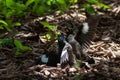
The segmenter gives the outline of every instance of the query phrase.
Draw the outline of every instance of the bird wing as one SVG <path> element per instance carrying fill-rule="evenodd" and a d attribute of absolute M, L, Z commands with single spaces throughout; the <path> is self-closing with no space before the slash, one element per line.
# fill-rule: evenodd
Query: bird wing
<path fill-rule="evenodd" d="M 67 61 L 68 61 L 68 55 L 69 57 L 68 53 L 67 48 L 65 48 L 67 49 L 63 48 L 61 55 L 60 63 L 62 64 L 63 63 Z"/>
<path fill-rule="evenodd" d="M 72 47 L 69 43 L 65 42 L 65 45 L 62 51 L 61 56 L 60 62 L 61 64 L 65 62 L 69 61 L 69 54 L 73 53 L 72 52 Z"/>
<path fill-rule="evenodd" d="M 82 27 L 77 30 L 79 30 L 76 35 L 75 38 L 79 43 L 82 47 L 84 49 L 90 48 L 89 47 L 89 46 L 91 43 L 91 35 L 90 37 L 89 33 L 88 29 L 89 31 L 89 26 L 87 26 L 87 27 L 83 25 L 79 27 Z"/>

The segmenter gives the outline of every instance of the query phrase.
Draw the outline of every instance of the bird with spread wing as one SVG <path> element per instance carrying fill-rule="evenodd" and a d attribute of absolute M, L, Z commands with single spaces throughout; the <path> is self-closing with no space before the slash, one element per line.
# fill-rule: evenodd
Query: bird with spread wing
<path fill-rule="evenodd" d="M 83 50 L 88 48 L 89 47 L 90 39 L 86 36 L 88 32 L 89 28 L 88 23 L 85 22 L 81 28 L 81 30 L 76 30 L 72 33 L 69 33 L 69 34 L 66 39 L 68 40 L 65 40 L 64 38 L 64 42 L 65 44 L 62 50 L 61 54 L 60 63 L 63 64 L 66 62 L 68 62 L 70 66 L 74 66 L 75 62 L 76 64 L 76 59 L 83 60 L 81 59 L 86 59 L 86 58 L 90 59 L 90 56 L 86 54 Z"/>

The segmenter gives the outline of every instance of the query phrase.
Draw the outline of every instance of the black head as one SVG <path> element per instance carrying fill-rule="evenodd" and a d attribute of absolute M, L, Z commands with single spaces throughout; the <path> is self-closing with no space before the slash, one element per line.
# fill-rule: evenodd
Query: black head
<path fill-rule="evenodd" d="M 58 44 L 59 48 L 63 48 L 65 44 L 65 40 L 66 41 L 64 36 L 65 35 L 62 34 L 58 35 Z"/>
<path fill-rule="evenodd" d="M 58 42 L 64 43 L 65 39 L 64 35 L 63 34 L 59 34 L 61 35 L 58 35 Z"/>

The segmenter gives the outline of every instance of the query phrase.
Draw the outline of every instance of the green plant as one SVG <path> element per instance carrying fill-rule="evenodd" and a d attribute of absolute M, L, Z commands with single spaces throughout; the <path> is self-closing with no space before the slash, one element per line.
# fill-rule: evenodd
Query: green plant
<path fill-rule="evenodd" d="M 10 25 L 14 22 L 11 20 L 11 22 L 12 23 L 8 24 L 10 22 L 9 20 L 13 17 L 15 16 L 24 17 L 29 15 L 29 13 L 35 13 L 35 15 L 41 16 L 46 14 L 48 13 L 52 13 L 58 10 L 61 10 L 59 11 L 63 12 L 67 9 L 73 4 L 77 3 L 79 1 L 77 0 L 25 0 L 27 1 L 19 0 L 0 0 L 0 15 L 4 17 L 6 19 L 2 20 L 1 18 L 2 22 L 1 20 L 0 23 L 4 24 L 4 26 L 7 30 L 7 31 L 11 32 L 12 31 L 11 28 L 12 27 L 14 26 L 12 25 L 13 26 Z M 85 8 L 86 9 L 88 13 L 93 14 L 95 13 L 95 10 L 93 6 L 94 5 L 102 7 L 106 9 L 110 8 L 110 7 L 104 4 L 99 2 L 99 0 L 84 0 L 87 2 L 83 4 L 83 8 Z M 4 28 L 0 26 L 0 29 L 2 29 Z"/>
<path fill-rule="evenodd" d="M 16 53 L 14 54 L 18 55 L 22 54 L 21 51 L 31 50 L 33 49 L 27 46 L 24 46 L 19 40 L 10 38 L 2 38 L 4 39 L 0 39 L 0 48 L 7 47 L 12 47 L 10 48 L 16 47 L 17 49 Z"/>
<path fill-rule="evenodd" d="M 22 54 L 21 51 L 31 50 L 33 49 L 27 46 L 24 46 L 19 40 L 15 39 L 14 40 L 14 45 L 16 46 L 17 50 L 15 54 L 17 55 L 17 56 Z"/>
<path fill-rule="evenodd" d="M 60 12 L 65 12 L 63 11 L 71 6 L 69 5 L 71 5 L 77 2 L 77 0 L 25 0 L 27 1 L 19 0 L 0 0 L 0 15 L 3 16 L 4 20 L 1 19 L 0 24 L 1 22 L 4 26 L 5 27 L 1 26 L 0 25 L 0 29 L 2 29 L 6 28 L 7 31 L 12 32 L 12 29 L 11 29 L 14 25 L 12 24 L 15 22 L 10 19 L 15 16 L 24 17 L 29 15 L 29 13 L 35 13 L 35 15 L 41 16 L 47 13 L 52 13 L 58 10 L 62 11 Z"/>
<path fill-rule="evenodd" d="M 44 14 L 48 13 L 47 12 L 51 13 L 52 11 L 52 13 L 58 10 L 62 11 L 62 12 L 66 9 L 70 7 L 70 5 L 77 2 L 77 0 L 27 0 L 25 4 L 27 8 L 28 7 L 29 7 L 33 10 L 32 11 L 39 15 Z"/>
<path fill-rule="evenodd" d="M 52 39 L 51 38 L 51 35 L 48 33 L 45 35 L 48 40 Z"/>
<path fill-rule="evenodd" d="M 44 22 L 40 22 L 43 26 L 48 28 L 48 29 L 53 31 L 56 27 L 56 26 L 48 24 L 50 23 Z"/>
<path fill-rule="evenodd" d="M 21 23 L 19 22 L 13 22 L 10 20 L 7 21 L 7 22 L 3 20 L 0 20 L 0 28 L 1 30 L 5 29 L 9 32 L 12 32 L 12 27 L 15 26 L 21 26 Z"/>
<path fill-rule="evenodd" d="M 0 5 L 1 9 L 0 7 L 1 13 L 6 19 L 12 18 L 10 17 L 14 16 L 24 16 L 25 10 L 26 10 L 26 6 L 20 1 L 15 2 L 14 0 L 4 0 L 0 2 Z"/>
<path fill-rule="evenodd" d="M 81 68 L 81 66 L 82 62 L 79 60 L 78 59 L 74 66 L 77 68 Z"/>
<path fill-rule="evenodd" d="M 44 27 L 49 29 L 50 31 L 54 32 L 55 36 L 56 39 L 60 33 L 59 31 L 56 31 L 56 26 L 55 25 L 51 25 L 47 22 L 40 22 L 40 25 L 41 23 Z M 48 33 L 45 35 L 48 40 L 52 39 L 51 38 L 51 35 L 52 34 Z"/>
<path fill-rule="evenodd" d="M 81 76 L 82 75 L 78 74 L 74 76 L 74 80 L 81 80 Z"/>
<path fill-rule="evenodd" d="M 23 16 L 24 14 L 24 10 L 26 9 L 24 5 L 25 4 L 20 3 L 20 1 L 18 2 L 13 1 L 15 0 L 0 0 L 0 15 L 2 16 L 3 20 L 1 18 L 0 23 L 0 29 L 6 29 L 8 32 L 12 32 L 12 27 L 15 26 L 20 26 L 21 25 L 18 21 L 16 22 L 12 21 L 11 17 L 12 18 L 14 16 Z"/>
<path fill-rule="evenodd" d="M 7 25 L 9 24 L 3 20 L 0 20 L 0 29 L 4 29 L 4 27 L 7 31 L 12 32 L 11 28 Z"/>
<path fill-rule="evenodd" d="M 11 38 L 2 38 L 4 39 L 0 39 L 0 48 L 5 47 L 13 47 L 14 46 L 13 43 L 13 39 Z"/>
<path fill-rule="evenodd" d="M 93 6 L 97 6 L 101 7 L 105 9 L 109 9 L 110 7 L 100 2 L 98 1 L 100 0 L 86 0 L 86 1 L 85 5 L 84 3 L 82 7 L 90 14 L 95 14 L 95 10 Z"/>
<path fill-rule="evenodd" d="M 61 11 L 61 13 L 64 13 L 65 10 L 70 8 L 71 5 L 76 3 L 79 1 L 77 0 L 0 0 L 0 19 L 1 17 L 0 22 L 0 30 L 6 29 L 8 32 L 12 32 L 12 28 L 15 26 L 21 26 L 21 23 L 18 21 L 14 21 L 13 19 L 15 16 L 24 18 L 25 17 L 30 15 L 28 14 L 32 14 L 31 13 L 36 15 L 37 16 L 41 16 L 52 13 L 52 14 L 56 11 Z M 21 51 L 27 50 L 31 50 L 31 48 L 27 46 L 24 46 L 19 40 L 8 38 L 2 38 L 4 39 L 0 39 L 0 47 L 5 47 L 3 46 L 7 44 L 11 43 L 9 44 L 14 44 L 17 49 L 16 54 L 17 55 L 21 54 L 20 50 Z M 86 9 L 89 14 L 93 14 L 95 13 L 95 9 L 94 9 L 93 5 L 99 6 L 104 8 L 107 9 L 110 7 L 104 4 L 99 2 L 99 0 L 84 0 L 87 2 L 83 4 L 83 8 Z M 45 22 L 41 22 L 41 24 L 45 27 L 47 27 L 50 31 L 54 31 L 56 28 L 56 26 L 52 25 L 48 24 L 50 23 Z M 46 35 L 47 39 L 51 39 L 51 35 L 49 33 L 47 34 Z M 55 34 L 56 38 L 59 33 L 59 31 L 56 31 Z"/>

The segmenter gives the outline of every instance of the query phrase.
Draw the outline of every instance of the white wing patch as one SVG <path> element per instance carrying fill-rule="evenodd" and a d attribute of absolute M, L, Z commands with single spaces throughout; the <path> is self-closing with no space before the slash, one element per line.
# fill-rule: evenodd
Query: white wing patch
<path fill-rule="evenodd" d="M 66 44 L 62 51 L 61 56 L 60 62 L 61 64 L 67 61 L 68 61 L 68 55 L 69 57 L 68 52 L 68 50 L 67 52 L 68 46 Z"/>

